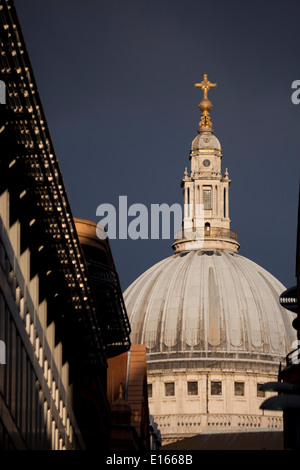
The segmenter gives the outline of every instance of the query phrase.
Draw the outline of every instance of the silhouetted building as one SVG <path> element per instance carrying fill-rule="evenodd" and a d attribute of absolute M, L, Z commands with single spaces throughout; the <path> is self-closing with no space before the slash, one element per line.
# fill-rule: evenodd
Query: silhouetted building
<path fill-rule="evenodd" d="M 130 328 L 124 304 L 118 276 L 108 240 L 104 235 L 105 231 L 102 226 L 93 222 L 75 218 L 75 225 L 83 251 L 88 269 L 92 295 L 97 309 L 100 327 L 105 346 L 106 355 L 108 359 L 107 380 L 107 394 L 111 412 L 110 450 L 137 450 L 156 449 L 160 447 L 160 433 L 154 420 L 149 416 L 147 385 L 146 348 L 142 345 L 130 345 Z"/>
<path fill-rule="evenodd" d="M 297 339 L 293 342 L 291 351 L 286 356 L 285 364 L 283 368 L 279 370 L 278 381 L 264 384 L 264 389 L 278 392 L 277 396 L 268 399 L 262 404 L 262 408 L 268 410 L 282 410 L 284 427 L 283 431 L 284 443 L 284 449 L 295 450 L 300 450 L 300 324 L 299 320 L 300 310 L 300 191 L 299 191 L 298 214 L 298 224 L 296 254 L 296 264 L 295 269 L 296 285 L 283 292 L 280 297 L 280 302 L 282 306 L 295 315 L 292 324 L 297 333 Z"/>
<path fill-rule="evenodd" d="M 97 231 L 105 232 L 100 225 L 90 221 L 75 218 L 75 223 L 85 258 L 87 264 L 94 302 L 97 308 L 102 337 L 104 338 L 106 357 L 113 357 L 129 349 L 130 345 L 130 327 L 124 303 L 118 276 L 109 244 L 108 238 L 98 238 Z"/>
<path fill-rule="evenodd" d="M 112 417 L 111 450 L 144 450 L 149 449 L 156 450 L 160 448 L 161 444 L 160 432 L 152 416 L 149 416 L 147 382 L 146 347 L 143 345 L 132 345 L 129 351 L 108 360 L 108 399 L 111 405 Z"/>
<path fill-rule="evenodd" d="M 107 358 L 127 351 L 130 346 L 128 320 L 111 255 L 107 243 L 105 263 L 99 257 L 99 248 L 95 257 L 91 245 L 80 242 L 51 138 L 13 1 L 0 0 L 0 59 L 1 85 L 5 87 L 5 103 L 0 104 L 1 117 L 0 128 L 0 449 L 99 449 L 99 445 L 109 450 L 111 413 L 106 391 L 107 381 Z M 111 257 L 109 267 L 107 255 Z"/>

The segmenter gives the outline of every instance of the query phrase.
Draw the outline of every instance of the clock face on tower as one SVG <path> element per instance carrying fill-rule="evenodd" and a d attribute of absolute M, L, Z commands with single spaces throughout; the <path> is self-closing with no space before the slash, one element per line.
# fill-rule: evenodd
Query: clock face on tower
<path fill-rule="evenodd" d="M 206 159 L 203 161 L 203 165 L 206 167 L 210 166 L 210 160 Z"/>

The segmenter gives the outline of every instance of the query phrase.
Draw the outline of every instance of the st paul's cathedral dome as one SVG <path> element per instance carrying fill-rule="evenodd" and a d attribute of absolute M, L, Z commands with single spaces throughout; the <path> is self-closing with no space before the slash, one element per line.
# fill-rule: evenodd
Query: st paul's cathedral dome
<path fill-rule="evenodd" d="M 150 410 L 159 426 L 165 443 L 209 431 L 222 431 L 260 429 L 274 430 L 282 427 L 282 417 L 278 412 L 262 411 L 259 406 L 265 398 L 265 392 L 260 392 L 260 384 L 277 379 L 280 363 L 284 361 L 295 337 L 295 331 L 292 326 L 293 314 L 280 306 L 279 297 L 285 288 L 275 277 L 257 264 L 238 254 L 239 246 L 236 232 L 230 228 L 229 209 L 229 189 L 230 181 L 227 168 L 223 176 L 221 169 L 221 144 L 214 135 L 210 118 L 211 104 L 207 97 L 208 90 L 216 85 L 209 82 L 205 74 L 203 81 L 195 85 L 202 88 L 204 95 L 199 107 L 202 113 L 198 133 L 191 146 L 190 156 L 191 168 L 189 173 L 185 170 L 181 185 L 183 189 L 184 205 L 184 215 L 181 232 L 177 233 L 173 246 L 174 254 L 151 267 L 129 286 L 123 294 L 131 327 L 131 343 L 136 344 L 145 344 L 147 351 L 148 389 Z"/>

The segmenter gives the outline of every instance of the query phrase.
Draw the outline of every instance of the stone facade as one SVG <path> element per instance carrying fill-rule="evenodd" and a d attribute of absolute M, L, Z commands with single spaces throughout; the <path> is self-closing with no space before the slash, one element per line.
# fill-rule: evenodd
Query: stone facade
<path fill-rule="evenodd" d="M 277 381 L 276 369 L 271 367 L 269 373 L 231 370 L 225 371 L 218 370 L 212 371 L 207 370 L 167 371 L 148 371 L 148 390 L 150 413 L 154 415 L 163 437 L 163 445 L 181 438 L 209 432 L 252 430 L 277 430 L 283 427 L 281 412 L 262 411 L 258 408 L 267 397 L 272 396 L 272 392 L 263 393 L 258 390 L 259 385 L 269 381 Z M 174 396 L 166 396 L 166 384 L 174 384 Z"/>

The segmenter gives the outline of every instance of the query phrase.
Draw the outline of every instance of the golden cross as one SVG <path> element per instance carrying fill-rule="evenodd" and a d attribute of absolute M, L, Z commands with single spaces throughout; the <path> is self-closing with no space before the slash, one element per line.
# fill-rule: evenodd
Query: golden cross
<path fill-rule="evenodd" d="M 211 87 L 217 87 L 217 85 L 216 83 L 212 83 L 207 79 L 208 75 L 204 73 L 203 78 L 203 79 L 201 83 L 195 83 L 194 86 L 197 87 L 201 87 L 204 95 L 203 98 L 205 100 L 207 99 L 207 95 L 208 91 Z"/>

